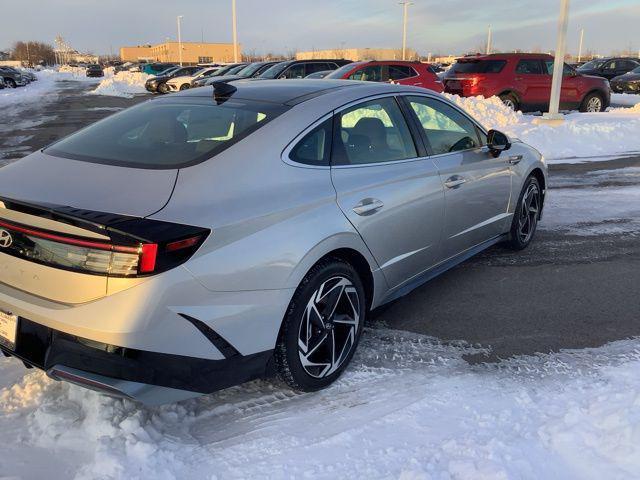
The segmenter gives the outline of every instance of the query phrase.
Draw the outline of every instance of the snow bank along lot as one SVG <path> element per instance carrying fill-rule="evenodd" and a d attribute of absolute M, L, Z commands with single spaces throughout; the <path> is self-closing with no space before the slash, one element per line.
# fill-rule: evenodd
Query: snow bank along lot
<path fill-rule="evenodd" d="M 640 463 L 640 340 L 620 341 L 601 348 L 519 358 L 497 364 L 469 365 L 462 357 L 480 350 L 464 345 L 444 345 L 428 337 L 379 328 L 367 330 L 352 369 L 331 389 L 311 394 L 297 394 L 277 384 L 260 381 L 195 400 L 148 410 L 127 401 L 109 398 L 68 384 L 51 381 L 43 373 L 34 371 L 23 377 L 22 367 L 8 359 L 0 360 L 0 380 L 5 387 L 0 392 L 0 427 L 3 437 L 0 471 L 8 478 L 101 478 L 154 479 L 303 478 L 326 479 L 342 478 L 451 479 L 611 479 L 638 478 Z"/>
<path fill-rule="evenodd" d="M 550 163 L 596 160 L 602 160 L 602 156 L 611 156 L 619 154 L 640 153 L 640 102 L 632 108 L 621 108 L 599 113 L 570 113 L 566 115 L 564 124 L 555 126 L 535 124 L 536 116 L 524 115 L 520 112 L 514 112 L 503 105 L 499 98 L 468 97 L 464 98 L 457 96 L 445 95 L 451 100 L 467 111 L 486 128 L 500 130 L 531 145 L 541 152 Z"/>

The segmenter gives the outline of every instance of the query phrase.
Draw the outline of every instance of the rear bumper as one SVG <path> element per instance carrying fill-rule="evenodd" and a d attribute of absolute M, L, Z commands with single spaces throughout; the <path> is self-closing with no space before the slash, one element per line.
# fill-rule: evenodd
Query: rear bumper
<path fill-rule="evenodd" d="M 108 394 L 125 397 L 150 405 L 157 405 L 206 394 L 264 376 L 269 373 L 273 350 L 247 355 L 236 353 L 220 360 L 214 360 L 139 350 L 101 343 L 64 333 L 20 317 L 15 351 L 0 345 L 0 349 L 6 355 L 16 357 L 29 366 L 45 370 L 53 379 L 66 381 Z"/>

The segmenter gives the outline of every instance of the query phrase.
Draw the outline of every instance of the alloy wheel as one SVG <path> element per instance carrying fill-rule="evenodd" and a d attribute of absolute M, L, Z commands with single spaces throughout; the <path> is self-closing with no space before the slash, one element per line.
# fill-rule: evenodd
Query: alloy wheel
<path fill-rule="evenodd" d="M 587 112 L 600 112 L 602 108 L 602 101 L 599 97 L 595 96 L 591 98 L 590 98 L 587 104 Z"/>
<path fill-rule="evenodd" d="M 360 301 L 357 290 L 349 279 L 341 276 L 336 276 L 325 281 L 315 290 L 305 308 L 298 335 L 298 352 L 301 365 L 306 373 L 315 378 L 324 378 L 337 371 L 348 357 L 355 345 L 360 319 Z"/>
<path fill-rule="evenodd" d="M 518 234 L 520 239 L 523 244 L 527 244 L 531 239 L 536 230 L 540 208 L 540 192 L 538 187 L 534 182 L 528 186 L 522 199 L 518 221 Z"/>
<path fill-rule="evenodd" d="M 514 101 L 510 98 L 503 98 L 502 101 L 504 105 L 510 109 L 515 111 L 516 110 L 516 106 Z"/>

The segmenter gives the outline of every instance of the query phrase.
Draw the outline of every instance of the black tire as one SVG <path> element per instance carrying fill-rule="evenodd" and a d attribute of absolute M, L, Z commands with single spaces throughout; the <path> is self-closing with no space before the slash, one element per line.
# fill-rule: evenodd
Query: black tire
<path fill-rule="evenodd" d="M 158 85 L 157 90 L 159 93 L 164 94 L 168 93 L 169 90 L 167 85 L 163 82 Z"/>
<path fill-rule="evenodd" d="M 499 96 L 499 97 L 505 105 L 515 111 L 518 111 L 520 107 L 518 99 L 513 93 L 504 93 L 500 95 Z"/>
<path fill-rule="evenodd" d="M 507 246 L 514 250 L 521 250 L 527 247 L 532 241 L 535 235 L 542 208 L 542 192 L 541 187 L 536 177 L 532 175 L 527 178 L 520 194 L 514 213 L 510 231 L 509 239 L 507 242 Z M 530 208 L 524 203 L 531 201 Z M 522 229 L 528 225 L 526 233 Z M 532 199 L 531 195 L 535 195 L 535 199 Z M 535 212 L 531 210 L 534 208 Z"/>
<path fill-rule="evenodd" d="M 603 112 L 606 108 L 605 102 L 603 97 L 600 93 L 596 92 L 592 92 L 585 96 L 579 108 L 580 112 Z"/>
<path fill-rule="evenodd" d="M 179 89 L 181 91 L 186 90 L 190 88 L 190 84 L 182 84 Z"/>
<path fill-rule="evenodd" d="M 16 83 L 13 79 L 9 78 L 5 78 L 5 82 L 8 88 L 17 88 L 17 84 Z"/>
<path fill-rule="evenodd" d="M 278 376 L 292 388 L 304 392 L 316 391 L 326 387 L 339 378 L 351 360 L 359 342 L 367 312 L 364 287 L 356 270 L 349 263 L 337 258 L 328 258 L 315 265 L 307 274 L 295 292 L 283 321 L 275 351 L 275 362 Z M 325 354 L 336 359 L 330 367 L 323 363 L 309 363 L 304 367 L 301 357 L 307 354 L 306 359 L 310 362 L 318 362 Z M 353 311 L 354 324 L 347 324 L 348 316 L 344 311 Z M 326 341 L 313 341 L 322 337 L 326 335 Z M 340 296 L 335 298 L 335 307 L 331 307 L 335 295 Z M 320 292 L 328 292 L 325 297 L 321 297 Z M 325 315 L 328 310 L 332 310 L 333 315 Z M 344 346 L 341 339 L 345 339 Z"/>

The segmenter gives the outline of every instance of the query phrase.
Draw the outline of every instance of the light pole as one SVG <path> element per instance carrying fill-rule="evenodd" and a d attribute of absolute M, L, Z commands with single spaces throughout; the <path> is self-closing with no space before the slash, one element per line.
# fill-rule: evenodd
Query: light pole
<path fill-rule="evenodd" d="M 557 44 L 555 54 L 553 74 L 550 101 L 549 108 L 549 112 L 542 117 L 548 120 L 560 121 L 564 118 L 559 112 L 559 108 L 561 89 L 563 77 L 565 50 L 566 52 L 566 37 L 568 22 L 570 0 L 561 0 L 561 5 L 558 26 Z"/>
<path fill-rule="evenodd" d="M 232 19 L 233 39 L 234 61 L 236 63 L 238 63 L 239 59 L 238 45 L 237 36 L 237 25 L 236 4 L 236 0 L 232 0 Z"/>
<path fill-rule="evenodd" d="M 179 63 L 181 67 L 182 65 L 182 51 L 181 30 L 181 20 L 183 17 L 182 15 L 178 15 L 177 18 L 177 27 L 178 39 L 179 59 Z"/>
<path fill-rule="evenodd" d="M 486 53 L 487 55 L 491 54 L 492 44 L 492 28 L 490 24 L 488 27 L 488 33 L 487 44 Z"/>
<path fill-rule="evenodd" d="M 584 28 L 582 28 L 580 32 L 580 37 L 578 54 L 577 61 L 579 62 L 581 61 L 583 45 L 584 33 Z"/>
<path fill-rule="evenodd" d="M 399 4 L 403 6 L 403 29 L 402 52 L 402 61 L 406 60 L 406 45 L 407 29 L 408 11 L 408 7 L 413 4 L 413 2 L 407 1 L 401 1 Z"/>

